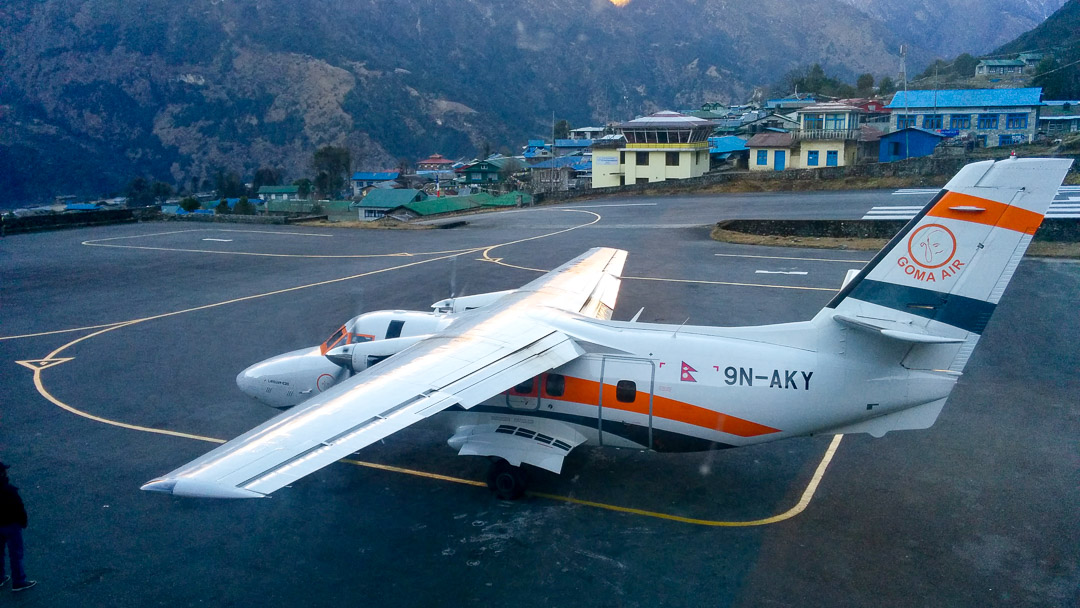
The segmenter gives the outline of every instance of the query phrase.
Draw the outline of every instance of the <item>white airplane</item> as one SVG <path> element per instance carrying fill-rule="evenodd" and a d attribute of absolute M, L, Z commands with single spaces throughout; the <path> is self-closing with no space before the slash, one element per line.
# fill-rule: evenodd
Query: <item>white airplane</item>
<path fill-rule="evenodd" d="M 851 271 L 839 293 L 811 321 L 736 328 L 669 325 L 610 321 L 627 252 L 595 248 L 518 289 L 436 302 L 433 312 L 381 311 L 354 317 L 322 345 L 281 355 L 250 367 L 236 378 L 240 389 L 266 403 L 289 410 L 190 463 L 144 485 L 142 489 L 186 496 L 260 498 L 435 413 L 447 417 L 453 431 L 448 443 L 461 454 L 492 457 L 489 484 L 502 499 L 520 496 L 526 484 L 525 464 L 559 473 L 566 455 L 582 443 L 659 451 L 699 451 L 748 445 L 811 434 L 864 432 L 879 437 L 890 431 L 928 428 L 935 422 L 1072 162 L 1066 159 L 1011 159 L 973 163 L 963 168 L 930 203 L 859 272 Z"/>

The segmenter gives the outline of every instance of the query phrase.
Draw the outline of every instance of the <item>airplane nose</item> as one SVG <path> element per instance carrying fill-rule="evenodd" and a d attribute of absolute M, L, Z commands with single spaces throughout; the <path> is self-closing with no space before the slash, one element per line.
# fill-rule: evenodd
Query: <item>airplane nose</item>
<path fill-rule="evenodd" d="M 236 378 L 236 384 L 242 392 L 251 397 L 257 398 L 256 383 L 254 376 L 250 372 L 251 368 L 248 368 L 238 374 Z"/>

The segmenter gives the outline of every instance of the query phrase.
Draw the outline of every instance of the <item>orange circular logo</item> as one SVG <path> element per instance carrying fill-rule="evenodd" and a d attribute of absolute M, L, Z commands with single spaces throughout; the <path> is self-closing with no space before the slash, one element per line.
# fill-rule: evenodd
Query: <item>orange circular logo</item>
<path fill-rule="evenodd" d="M 908 250 L 911 260 L 916 264 L 928 269 L 934 269 L 944 266 L 952 260 L 956 250 L 956 239 L 954 234 L 945 226 L 938 224 L 927 224 L 916 229 L 908 239 Z"/>

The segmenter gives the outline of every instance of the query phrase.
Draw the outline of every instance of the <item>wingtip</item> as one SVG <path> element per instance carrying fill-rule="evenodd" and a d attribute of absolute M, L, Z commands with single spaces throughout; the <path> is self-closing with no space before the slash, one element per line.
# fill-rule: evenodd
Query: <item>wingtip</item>
<path fill-rule="evenodd" d="M 159 478 L 150 481 L 141 486 L 141 490 L 146 491 L 167 493 L 172 494 L 177 481 L 176 479 Z"/>
<path fill-rule="evenodd" d="M 205 482 L 194 479 L 164 478 L 158 478 L 144 484 L 141 489 L 145 491 L 160 492 L 179 496 L 194 497 L 217 498 L 237 499 L 242 498 L 264 498 L 269 495 L 233 486 Z"/>

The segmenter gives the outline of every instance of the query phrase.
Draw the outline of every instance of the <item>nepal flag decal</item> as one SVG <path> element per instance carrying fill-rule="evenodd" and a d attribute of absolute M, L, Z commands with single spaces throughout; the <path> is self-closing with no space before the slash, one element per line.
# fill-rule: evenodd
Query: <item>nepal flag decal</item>
<path fill-rule="evenodd" d="M 680 380 L 686 382 L 696 382 L 696 379 L 690 374 L 698 371 L 683 361 L 681 365 L 681 373 Z"/>

